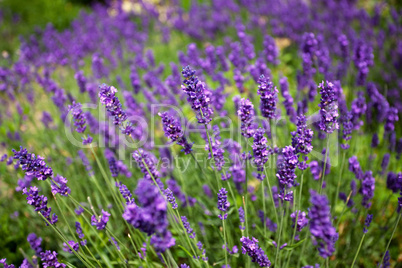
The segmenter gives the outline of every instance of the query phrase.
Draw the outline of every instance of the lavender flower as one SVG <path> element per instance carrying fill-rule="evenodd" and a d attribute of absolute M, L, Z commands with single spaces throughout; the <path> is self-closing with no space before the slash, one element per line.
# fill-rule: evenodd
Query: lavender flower
<path fill-rule="evenodd" d="M 227 200 L 227 191 L 225 188 L 221 188 L 218 193 L 218 209 L 222 211 L 222 212 L 226 212 L 228 209 L 230 205 L 230 204 Z M 220 213 L 218 216 L 221 220 L 225 220 L 227 217 L 227 213 L 226 213 L 222 216 Z"/>
<path fill-rule="evenodd" d="M 192 144 L 189 144 L 184 136 L 184 133 L 181 126 L 180 122 L 168 113 L 166 112 L 162 112 L 164 113 L 158 113 L 158 114 L 162 119 L 162 123 L 164 132 L 166 137 L 170 138 L 173 142 L 177 142 L 177 144 L 183 147 L 183 150 L 186 155 L 191 153 L 192 149 Z"/>
<path fill-rule="evenodd" d="M 280 77 L 279 83 L 283 98 L 284 98 L 283 104 L 284 104 L 286 111 L 286 113 L 289 117 L 291 122 L 295 123 L 296 121 L 296 111 L 294 107 L 293 106 L 294 101 L 289 91 L 289 86 L 288 81 L 286 77 L 282 77 L 281 79 Z"/>
<path fill-rule="evenodd" d="M 385 154 L 384 154 L 381 164 L 381 175 L 384 175 L 389 164 L 390 159 L 390 155 L 391 154 L 387 153 Z"/>
<path fill-rule="evenodd" d="M 260 107 L 262 116 L 269 119 L 273 119 L 275 116 L 276 109 L 277 95 L 278 90 L 274 87 L 272 82 L 267 77 L 266 79 L 264 75 L 261 75 L 259 79 L 258 84 L 259 84 L 257 92 L 260 96 L 261 100 L 261 104 Z"/>
<path fill-rule="evenodd" d="M 252 146 L 253 150 L 254 162 L 257 166 L 257 170 L 261 172 L 264 170 L 264 166 L 268 159 L 269 152 L 267 146 L 267 138 L 264 136 L 265 132 L 262 128 L 258 128 L 254 134 L 253 138 L 254 138 L 253 144 Z"/>
<path fill-rule="evenodd" d="M 92 215 L 91 220 L 91 225 L 96 226 L 96 227 L 98 230 L 102 230 L 105 229 L 110 216 L 112 215 L 106 211 L 102 210 L 102 214 L 98 216 Z"/>
<path fill-rule="evenodd" d="M 326 258 L 330 257 L 335 251 L 334 243 L 337 239 L 337 234 L 336 230 L 332 225 L 331 220 L 330 209 L 328 200 L 326 196 L 317 194 L 315 191 L 311 190 L 310 192 L 311 196 L 310 201 L 312 205 L 309 212 L 310 224 L 310 230 L 313 240 L 313 244 L 318 246 L 318 250 L 321 257 Z"/>
<path fill-rule="evenodd" d="M 337 101 L 335 98 L 335 92 L 333 83 L 326 81 L 326 85 L 323 80 L 319 85 L 321 97 L 320 104 L 319 103 L 320 110 L 321 120 L 319 124 L 320 129 L 325 132 L 329 134 L 333 132 L 334 130 L 339 129 L 338 118 L 337 120 L 338 114 L 338 108 Z"/>
<path fill-rule="evenodd" d="M 193 232 L 193 230 L 190 226 L 189 221 L 188 223 L 187 217 L 183 216 L 181 216 L 181 219 L 184 227 L 189 235 L 190 238 L 195 238 L 195 232 Z"/>
<path fill-rule="evenodd" d="M 76 253 L 79 249 L 79 244 L 72 240 L 70 240 L 69 242 L 68 240 L 68 245 L 65 243 L 63 243 L 63 248 L 64 246 L 63 250 L 72 254 L 73 252 L 74 254 L 73 249 Z M 70 249 L 72 248 L 73 250 Z"/>
<path fill-rule="evenodd" d="M 272 64 L 275 65 L 279 64 L 278 55 L 279 55 L 279 51 L 275 43 L 275 42 L 274 38 L 268 35 L 265 35 L 263 43 L 264 51 L 265 59 L 266 57 L 267 62 Z"/>
<path fill-rule="evenodd" d="M 294 186 L 295 182 L 296 176 L 295 172 L 298 161 L 297 157 L 295 153 L 295 149 L 291 146 L 287 146 L 282 150 L 282 154 L 283 158 L 282 160 L 278 165 L 278 172 L 276 175 L 277 179 L 278 177 L 279 185 L 281 186 L 281 190 L 285 190 L 288 186 L 289 188 L 293 186 Z"/>
<path fill-rule="evenodd" d="M 380 268 L 389 268 L 391 267 L 390 262 L 390 257 L 389 250 L 387 250 L 385 254 L 383 261 L 382 259 L 382 264 L 379 265 Z"/>
<path fill-rule="evenodd" d="M 348 160 L 349 164 L 349 170 L 355 174 L 356 179 L 361 180 L 363 177 L 363 171 L 362 171 L 358 160 L 356 156 L 353 156 Z"/>
<path fill-rule="evenodd" d="M 209 98 L 210 92 L 206 88 L 205 84 L 199 81 L 195 75 L 195 71 L 188 66 L 183 69 L 182 74 L 184 78 L 182 87 L 183 91 L 187 94 L 187 100 L 190 104 L 192 109 L 195 111 L 198 121 L 198 123 L 203 124 L 208 124 L 212 119 L 213 110 L 209 106 L 210 100 L 210 96 Z"/>
<path fill-rule="evenodd" d="M 20 151 L 12 150 L 14 154 L 14 159 L 18 159 L 18 165 L 22 167 L 22 170 L 24 170 L 26 175 L 35 177 L 39 180 L 45 180 L 53 176 L 53 170 L 45 163 L 44 158 L 39 156 L 35 156 L 35 154 L 29 154 L 26 149 L 24 149 L 21 145 L 20 147 Z"/>
<path fill-rule="evenodd" d="M 63 196 L 68 196 L 71 192 L 70 188 L 67 185 L 68 180 L 65 178 L 59 175 L 55 176 L 51 182 L 52 195 L 56 195 L 57 193 Z"/>
<path fill-rule="evenodd" d="M 76 232 L 78 236 L 79 239 L 83 239 L 84 237 L 83 231 L 81 226 L 80 222 L 75 222 Z M 87 243 L 87 241 L 85 240 L 83 240 L 80 242 L 82 246 L 85 246 Z"/>
<path fill-rule="evenodd" d="M 50 250 L 46 250 L 45 252 L 41 252 L 40 255 L 41 260 L 44 268 L 50 267 L 65 268 L 66 266 L 65 264 L 61 263 L 59 263 L 57 258 L 57 254 L 55 251 L 51 252 Z"/>
<path fill-rule="evenodd" d="M 340 119 L 342 126 L 342 136 L 343 140 L 348 141 L 351 139 L 352 129 L 353 131 L 353 125 L 352 121 L 351 121 L 353 117 L 352 113 L 348 111 L 346 114 L 341 115 Z M 340 146 L 341 148 L 345 150 L 349 149 L 350 145 L 346 143 L 342 143 Z"/>
<path fill-rule="evenodd" d="M 367 233 L 373 218 L 373 215 L 371 214 L 367 214 L 367 216 L 365 220 L 365 226 L 363 230 L 364 233 Z"/>
<path fill-rule="evenodd" d="M 164 194 L 166 197 L 166 198 L 170 204 L 171 204 L 173 209 L 177 209 L 178 207 L 176 200 L 172 192 L 169 188 L 168 188 L 164 190 Z"/>
<path fill-rule="evenodd" d="M 294 212 L 290 215 L 293 223 L 292 228 L 295 226 L 296 216 L 297 218 L 297 226 L 296 228 L 298 232 L 302 232 L 301 231 L 304 227 L 308 225 L 309 222 L 304 211 L 300 211 L 298 210 Z"/>
<path fill-rule="evenodd" d="M 82 105 L 79 103 L 73 102 L 72 105 L 68 106 L 69 113 L 70 111 L 72 115 L 74 120 L 74 126 L 76 127 L 76 131 L 79 133 L 83 133 L 85 131 L 86 127 L 86 118 L 83 113 L 82 109 Z"/>
<path fill-rule="evenodd" d="M 43 196 L 44 195 L 39 196 L 39 191 L 37 187 L 33 186 L 31 186 L 29 190 L 26 188 L 23 189 L 23 194 L 27 195 L 27 203 L 35 207 L 35 211 L 39 212 L 40 213 L 48 220 L 50 224 L 55 224 L 58 220 L 58 218 L 56 214 L 51 215 L 51 208 L 47 206 L 47 197 Z M 45 224 L 48 225 L 48 223 Z"/>
<path fill-rule="evenodd" d="M 396 108 L 392 107 L 388 109 L 386 117 L 386 121 L 384 127 L 384 129 L 386 132 L 390 132 L 394 131 L 395 127 L 395 121 L 396 123 L 399 119 L 398 115 L 398 111 Z"/>
<path fill-rule="evenodd" d="M 253 125 L 254 115 L 254 105 L 249 101 L 251 100 L 242 98 L 240 101 L 240 106 L 237 112 L 238 116 L 240 117 L 241 123 L 241 130 L 242 134 L 245 138 L 249 138 L 252 137 L 255 132 L 255 129 Z"/>
<path fill-rule="evenodd" d="M 113 117 L 114 121 L 112 122 L 116 125 L 122 125 L 122 124 L 127 118 L 127 117 L 126 113 L 122 110 L 122 106 L 119 100 L 115 95 L 117 91 L 117 89 L 112 86 L 109 86 L 105 84 L 103 84 L 99 86 L 100 93 L 99 91 L 99 96 L 101 104 L 105 105 L 107 111 L 108 111 L 109 115 Z"/>
<path fill-rule="evenodd" d="M 8 265 L 6 262 L 6 259 L 4 258 L 2 259 L 0 259 L 0 263 L 4 265 L 4 268 L 14 268 L 16 267 L 12 264 Z"/>
<path fill-rule="evenodd" d="M 126 185 L 125 185 L 121 182 L 116 182 L 116 187 L 118 187 L 121 194 L 126 201 L 126 205 L 135 203 L 134 202 L 134 199 L 131 192 L 128 189 Z"/>
<path fill-rule="evenodd" d="M 149 180 L 153 182 L 154 179 L 158 185 L 160 189 L 164 189 L 163 184 L 160 179 L 159 177 L 159 173 L 155 165 L 155 163 L 154 158 L 152 154 L 141 149 L 139 149 L 133 153 L 133 157 L 137 163 L 141 170 L 144 175 L 144 178 Z"/>
<path fill-rule="evenodd" d="M 292 146 L 295 150 L 296 155 L 297 154 L 302 154 L 306 155 L 310 153 L 311 152 L 313 148 L 312 143 L 311 145 L 314 132 L 310 129 L 307 128 L 306 117 L 303 115 L 301 115 L 297 117 L 297 130 L 293 132 L 291 132 L 292 138 Z"/>
<path fill-rule="evenodd" d="M 256 263 L 261 267 L 270 267 L 271 263 L 263 250 L 259 247 L 257 239 L 253 237 L 252 239 L 243 236 L 240 240 L 242 244 L 242 252 L 243 254 L 247 254 L 252 258 L 251 260 Z"/>
<path fill-rule="evenodd" d="M 208 142 L 205 146 L 205 150 L 209 152 L 208 157 L 209 160 L 213 157 L 214 161 L 214 165 L 219 172 L 225 164 L 225 160 L 223 154 L 224 154 L 224 150 L 222 147 L 219 127 L 215 124 L 213 127 L 214 134 L 214 138 L 211 142 L 212 149 L 209 148 L 209 144 Z M 226 180 L 229 178 L 226 178 L 222 177 L 222 180 Z M 212 154 L 211 156 L 211 152 L 212 150 Z"/>
<path fill-rule="evenodd" d="M 362 187 L 361 191 L 363 196 L 362 205 L 367 208 L 370 208 L 371 206 L 371 202 L 369 202 L 374 196 L 375 183 L 375 179 L 372 175 L 372 172 L 370 171 L 366 171 L 363 177 L 362 183 Z"/>
<path fill-rule="evenodd" d="M 245 227 L 243 226 L 245 221 L 245 215 L 244 211 L 242 207 L 239 207 L 238 211 L 239 215 L 239 219 L 241 223 L 240 227 L 239 225 L 240 230 L 245 230 Z"/>
<path fill-rule="evenodd" d="M 37 236 L 35 233 L 30 233 L 27 238 L 28 243 L 29 243 L 31 248 L 35 251 L 35 254 L 39 255 L 42 251 L 41 245 L 42 241 L 42 238 Z"/>

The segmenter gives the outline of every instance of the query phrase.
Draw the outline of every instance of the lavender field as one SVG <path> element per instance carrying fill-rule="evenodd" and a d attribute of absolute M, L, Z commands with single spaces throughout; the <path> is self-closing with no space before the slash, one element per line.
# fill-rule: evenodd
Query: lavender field
<path fill-rule="evenodd" d="M 171 0 L 111 0 L 102 2 L 55 0 L 37 0 L 31 2 L 0 0 L 1 44 L 0 71 L 0 267 L 89 267 L 180 267 L 250 268 L 255 267 L 402 267 L 402 125 L 399 120 L 402 116 L 402 5 L 396 1 L 332 0 L 219 0 L 205 1 Z"/>

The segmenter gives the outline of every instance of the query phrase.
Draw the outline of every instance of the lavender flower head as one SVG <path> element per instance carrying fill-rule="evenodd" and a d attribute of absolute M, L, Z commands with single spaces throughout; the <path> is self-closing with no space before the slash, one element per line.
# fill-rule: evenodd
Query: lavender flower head
<path fill-rule="evenodd" d="M 336 228 L 332 226 L 331 216 L 330 211 L 329 202 L 326 196 L 317 194 L 315 191 L 311 190 L 310 192 L 311 196 L 310 201 L 312 205 L 309 212 L 310 224 L 310 231 L 312 236 L 313 244 L 317 245 L 319 253 L 321 257 L 326 258 L 330 257 L 335 251 L 334 240 L 337 239 L 337 235 Z"/>
<path fill-rule="evenodd" d="M 119 100 L 115 95 L 117 91 L 117 89 L 112 86 L 109 86 L 105 84 L 103 84 L 99 86 L 100 93 L 99 91 L 99 94 L 100 102 L 105 106 L 110 116 L 112 116 L 114 120 L 113 123 L 116 125 L 122 125 L 122 124 L 127 118 L 127 114 L 123 111 L 122 106 Z"/>
<path fill-rule="evenodd" d="M 49 167 L 44 160 L 44 158 L 39 156 L 35 156 L 35 154 L 29 154 L 26 149 L 24 149 L 21 145 L 20 147 L 20 151 L 12 150 L 14 154 L 14 159 L 18 159 L 18 165 L 22 167 L 22 170 L 24 170 L 26 175 L 35 177 L 39 180 L 45 180 L 53 176 L 53 172 L 52 168 Z"/>
<path fill-rule="evenodd" d="M 296 155 L 297 154 L 302 154 L 306 155 L 310 153 L 311 152 L 313 148 L 312 143 L 311 145 L 314 132 L 310 129 L 307 128 L 306 117 L 303 115 L 301 115 L 297 117 L 298 121 L 297 122 L 297 130 L 291 133 L 292 137 L 292 145 L 295 150 Z"/>
<path fill-rule="evenodd" d="M 257 239 L 253 237 L 252 239 L 243 236 L 240 240 L 242 244 L 242 252 L 243 254 L 247 254 L 251 257 L 251 261 L 256 263 L 261 267 L 270 267 L 271 263 L 263 250 L 259 247 Z"/>
<path fill-rule="evenodd" d="M 40 253 L 40 257 L 42 262 L 43 267 L 45 268 L 49 267 L 64 268 L 66 267 L 66 265 L 62 263 L 59 263 L 57 258 L 57 254 L 55 251 L 51 252 L 50 250 L 46 250 L 45 252 Z"/>
<path fill-rule="evenodd" d="M 168 188 L 164 190 L 164 194 L 166 197 L 167 201 L 171 204 L 173 209 L 177 209 L 178 207 L 177 203 L 172 191 Z"/>
<path fill-rule="evenodd" d="M 217 204 L 218 209 L 222 211 L 222 212 L 226 212 L 228 209 L 230 205 L 230 204 L 227 199 L 227 193 L 228 193 L 226 189 L 225 188 L 221 188 L 218 193 L 218 206 Z M 219 214 L 218 216 L 221 220 L 225 220 L 227 217 L 227 213 L 226 213 L 223 215 Z"/>
<path fill-rule="evenodd" d="M 258 82 L 259 86 L 258 87 L 257 93 L 259 94 L 261 99 L 261 103 L 260 107 L 262 116 L 269 119 L 273 119 L 275 117 L 277 98 L 277 93 L 278 91 L 276 87 L 274 87 L 272 82 L 267 78 L 263 75 L 261 75 Z"/>
<path fill-rule="evenodd" d="M 57 193 L 63 196 L 68 196 L 71 192 L 70 188 L 67 185 L 68 180 L 65 178 L 59 175 L 55 176 L 51 182 L 52 195 L 56 195 Z"/>
<path fill-rule="evenodd" d="M 102 210 L 102 214 L 97 217 L 94 215 L 92 215 L 91 220 L 91 225 L 96 226 L 96 227 L 98 230 L 102 230 L 105 229 L 110 216 L 112 215 L 106 211 Z"/>
<path fill-rule="evenodd" d="M 365 220 L 365 226 L 363 230 L 364 233 L 367 233 L 373 218 L 373 215 L 371 214 L 367 214 L 367 216 Z"/>
<path fill-rule="evenodd" d="M 254 107 L 250 100 L 242 98 L 240 101 L 240 106 L 237 112 L 238 116 L 240 117 L 241 123 L 241 130 L 242 134 L 245 138 L 249 138 L 252 137 L 255 131 L 255 130 L 253 126 L 254 113 L 255 115 Z"/>
<path fill-rule="evenodd" d="M 37 236 L 35 233 L 30 233 L 27 238 L 28 243 L 29 241 L 30 246 L 35 252 L 38 256 L 42 251 L 41 245 L 42 241 L 42 238 Z"/>
<path fill-rule="evenodd" d="M 187 217 L 183 216 L 181 216 L 181 219 L 184 227 L 189 235 L 190 238 L 195 238 L 195 233 L 192 228 L 191 228 L 189 223 L 187 219 Z"/>
<path fill-rule="evenodd" d="M 264 166 L 268 159 L 269 152 L 267 146 L 267 139 L 265 136 L 265 132 L 262 128 L 258 128 L 255 132 L 253 137 L 254 139 L 252 147 L 253 149 L 254 162 L 257 166 L 257 170 L 261 172 L 264 170 Z"/>
<path fill-rule="evenodd" d="M 27 195 L 27 203 L 35 207 L 35 211 L 40 213 L 48 220 L 50 224 L 55 224 L 58 220 L 58 218 L 56 214 L 51 215 L 51 208 L 47 206 L 47 197 L 46 197 L 42 195 L 39 196 L 39 191 L 37 187 L 35 186 L 31 186 L 29 190 L 26 188 L 23 189 L 23 194 Z M 45 224 L 48 225 L 48 223 Z"/>
<path fill-rule="evenodd" d="M 74 102 L 68 107 L 69 113 L 70 111 L 72 115 L 74 120 L 74 126 L 76 127 L 76 131 L 79 133 L 83 133 L 85 131 L 86 127 L 86 118 L 83 113 L 82 109 L 82 105 L 79 103 Z"/>
<path fill-rule="evenodd" d="M 329 134 L 335 130 L 339 129 L 338 118 L 338 106 L 336 98 L 335 89 L 333 83 L 326 81 L 325 84 L 323 80 L 319 85 L 321 97 L 320 104 L 319 103 L 320 110 L 321 120 L 319 124 L 320 129 L 325 132 Z"/>
<path fill-rule="evenodd" d="M 361 192 L 363 196 L 362 204 L 365 208 L 369 208 L 371 207 L 371 203 L 370 201 L 374 196 L 375 183 L 375 179 L 372 175 L 372 172 L 370 171 L 366 171 L 363 177 L 362 184 Z"/>
<path fill-rule="evenodd" d="M 181 126 L 180 122 L 172 116 L 167 112 L 162 112 L 164 113 L 158 113 L 158 115 L 162 118 L 162 122 L 164 133 L 165 131 L 165 136 L 172 140 L 173 142 L 177 142 L 177 144 L 183 147 L 183 150 L 186 155 L 192 152 L 192 144 L 189 144 L 184 136 L 184 133 Z"/>
<path fill-rule="evenodd" d="M 293 223 L 292 227 L 296 226 L 295 225 L 296 218 L 297 216 L 297 226 L 296 228 L 299 233 L 304 227 L 308 225 L 309 222 L 304 211 L 295 211 L 290 215 Z"/>
<path fill-rule="evenodd" d="M 190 104 L 192 109 L 195 111 L 198 121 L 198 123 L 203 124 L 208 124 L 212 119 L 213 110 L 209 106 L 210 101 L 211 101 L 209 96 L 210 92 L 206 88 L 205 84 L 199 81 L 195 74 L 195 70 L 192 70 L 189 66 L 185 66 L 187 67 L 183 68 L 182 74 L 184 78 L 182 87 L 183 91 L 187 94 L 187 100 Z"/>
<path fill-rule="evenodd" d="M 298 163 L 298 159 L 295 153 L 295 149 L 291 146 L 287 146 L 282 150 L 282 155 L 283 157 L 282 161 L 278 164 L 278 171 L 276 175 L 277 178 L 282 189 L 284 189 L 287 187 L 292 187 L 295 183 L 296 175 L 295 173 L 296 167 Z"/>

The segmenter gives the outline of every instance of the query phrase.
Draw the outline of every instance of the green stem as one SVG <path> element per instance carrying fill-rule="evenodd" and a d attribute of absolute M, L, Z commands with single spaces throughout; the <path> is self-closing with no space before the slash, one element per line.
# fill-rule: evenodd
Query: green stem
<path fill-rule="evenodd" d="M 402 212 L 399 212 L 399 215 L 394 227 L 392 234 L 389 240 L 383 255 L 381 260 L 380 263 L 382 263 L 384 258 L 386 254 L 386 252 L 387 252 L 391 242 L 396 230 L 402 215 Z"/>
<path fill-rule="evenodd" d="M 222 221 L 223 225 L 224 241 L 225 249 L 224 247 L 225 255 L 225 267 L 228 267 L 227 249 L 228 245 L 227 246 L 226 235 L 225 221 L 223 219 Z"/>
<path fill-rule="evenodd" d="M 264 213 L 263 222 L 264 234 L 264 238 L 266 238 L 266 222 L 265 224 L 266 218 L 266 211 L 265 196 L 265 192 L 263 180 L 261 182 L 261 187 L 262 185 L 261 190 L 262 195 L 263 209 Z"/>
<path fill-rule="evenodd" d="M 302 258 L 304 255 L 305 248 L 307 243 L 308 237 L 309 232 L 307 230 L 305 238 L 303 242 L 303 244 L 299 258 L 297 264 L 296 268 L 297 266 L 297 268 L 300 267 L 300 263 Z"/>
<path fill-rule="evenodd" d="M 268 186 L 270 193 L 273 209 L 275 214 L 276 222 L 279 223 L 279 220 L 276 208 L 274 199 L 271 185 L 270 184 L 268 175 L 265 167 L 264 166 L 264 170 L 266 177 L 266 181 L 267 179 Z"/>
<path fill-rule="evenodd" d="M 345 159 L 346 153 L 346 151 L 344 151 L 343 154 L 341 167 L 338 179 L 337 187 L 336 192 L 335 198 L 335 202 L 332 207 L 331 210 L 335 207 L 338 201 L 339 192 L 341 181 L 342 174 L 344 166 Z"/>
<path fill-rule="evenodd" d="M 281 218 L 281 220 L 279 232 L 277 242 L 276 250 L 275 263 L 274 263 L 276 267 L 281 267 L 278 265 L 279 257 L 280 245 L 282 229 L 283 229 L 283 222 L 285 209 L 284 208 L 285 203 L 282 203 Z M 284 197 L 286 194 L 286 189 L 284 192 Z"/>
<path fill-rule="evenodd" d="M 361 248 L 363 241 L 365 237 L 366 233 L 364 233 L 362 237 L 357 251 L 355 255 L 354 259 L 352 263 L 351 268 L 353 268 L 355 263 L 357 259 L 357 257 Z"/>
<path fill-rule="evenodd" d="M 327 144 L 325 152 L 324 162 L 323 167 L 323 172 L 321 178 L 321 185 L 319 191 L 320 196 L 322 193 L 323 185 L 325 177 L 326 167 L 327 157 L 329 153 L 329 136 L 327 133 Z"/>

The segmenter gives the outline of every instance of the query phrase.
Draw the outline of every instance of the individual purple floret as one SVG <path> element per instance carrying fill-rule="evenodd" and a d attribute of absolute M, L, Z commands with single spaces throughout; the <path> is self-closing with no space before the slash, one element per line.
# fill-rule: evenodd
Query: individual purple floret
<path fill-rule="evenodd" d="M 198 121 L 198 123 L 203 124 L 208 124 L 212 119 L 213 110 L 209 106 L 210 100 L 210 96 L 209 98 L 210 92 L 206 88 L 205 84 L 199 81 L 195 74 L 195 70 L 192 70 L 189 66 L 185 66 L 187 67 L 183 68 L 182 74 L 184 78 L 182 87 L 183 91 L 187 94 L 187 100 L 190 104 L 192 109 L 195 111 Z"/>
<path fill-rule="evenodd" d="M 21 145 L 20 147 L 20 151 L 12 150 L 14 154 L 14 159 L 18 159 L 18 165 L 22 167 L 22 170 L 24 170 L 26 174 L 26 175 L 35 177 L 39 180 L 45 180 L 53 176 L 53 170 L 45 163 L 44 158 L 39 156 L 35 156 L 35 154 L 29 154 L 26 149 L 24 149 Z"/>
<path fill-rule="evenodd" d="M 248 138 L 252 137 L 255 131 L 255 129 L 253 125 L 254 115 L 255 113 L 253 104 L 251 103 L 249 99 L 246 99 L 242 98 L 239 103 L 240 105 L 238 110 L 237 113 L 240 118 L 241 122 L 241 131 L 242 135 L 246 138 Z"/>
<path fill-rule="evenodd" d="M 297 226 L 296 228 L 299 233 L 304 227 L 308 225 L 309 222 L 304 211 L 294 211 L 290 216 L 292 220 L 293 223 L 292 228 L 294 228 L 295 224 L 296 218 L 297 216 Z"/>
<path fill-rule="evenodd" d="M 172 116 L 167 112 L 162 112 L 164 113 L 158 113 L 158 115 L 162 118 L 162 122 L 164 133 L 165 131 L 165 136 L 172 140 L 173 142 L 177 142 L 177 144 L 183 147 L 183 150 L 186 155 L 191 153 L 192 149 L 192 144 L 189 144 L 184 136 L 184 132 L 182 129 L 180 122 Z"/>
<path fill-rule="evenodd" d="M 58 220 L 58 218 L 56 214 L 51 215 L 51 208 L 47 206 L 47 199 L 48 198 L 43 195 L 39 196 L 39 191 L 37 187 L 35 186 L 31 186 L 29 190 L 26 188 L 23 189 L 23 194 L 27 195 L 27 203 L 35 207 L 35 211 L 40 213 L 48 220 L 50 224 L 55 224 Z M 48 225 L 48 223 L 45 224 Z"/>
<path fill-rule="evenodd" d="M 68 245 L 65 243 L 63 243 L 63 250 L 72 254 L 74 253 L 73 250 L 76 252 L 79 250 L 79 243 L 74 242 L 76 241 L 71 240 L 69 242 L 68 240 Z"/>
<path fill-rule="evenodd" d="M 122 106 L 119 100 L 115 95 L 117 91 L 117 89 L 112 86 L 109 86 L 105 84 L 103 84 L 99 86 L 100 93 L 99 91 L 99 96 L 101 104 L 105 105 L 107 111 L 108 111 L 109 115 L 113 117 L 114 121 L 112 122 L 116 125 L 122 125 L 122 124 L 127 118 L 127 114 L 123 111 Z"/>
<path fill-rule="evenodd" d="M 105 229 L 110 216 L 112 215 L 106 211 L 102 210 L 102 214 L 97 217 L 94 215 L 92 215 L 91 220 L 91 225 L 96 226 L 97 230 L 101 230 Z"/>
<path fill-rule="evenodd" d="M 181 219 L 184 227 L 189 235 L 190 238 L 195 238 L 195 233 L 192 228 L 191 228 L 189 223 L 187 219 L 187 217 L 183 216 L 181 216 Z"/>
<path fill-rule="evenodd" d="M 69 113 L 70 111 L 72 115 L 74 120 L 74 126 L 76 127 L 76 131 L 79 133 L 83 133 L 85 131 L 86 127 L 86 118 L 83 113 L 81 103 L 79 103 L 73 102 L 72 105 L 68 106 Z"/>
<path fill-rule="evenodd" d="M 259 247 L 257 239 L 253 237 L 252 239 L 243 236 L 240 240 L 242 244 L 242 252 L 243 254 L 247 254 L 251 257 L 251 261 L 256 263 L 261 267 L 270 267 L 271 263 L 263 250 Z"/>
<path fill-rule="evenodd" d="M 51 252 L 50 250 L 46 250 L 45 252 L 40 253 L 40 257 L 44 268 L 51 267 L 60 268 L 65 268 L 66 266 L 65 264 L 61 263 L 59 263 L 57 258 L 57 254 L 55 251 Z"/>
<path fill-rule="evenodd" d="M 218 204 L 217 206 L 220 211 L 225 212 L 227 211 L 230 205 L 230 204 L 227 199 L 227 193 L 228 193 L 226 189 L 225 188 L 221 188 L 218 193 Z M 221 220 L 225 220 L 227 217 L 227 213 L 226 213 L 223 215 L 219 214 L 218 216 Z"/>
<path fill-rule="evenodd" d="M 264 170 L 264 166 L 267 161 L 268 161 L 268 157 L 269 153 L 267 145 L 267 139 L 265 136 L 265 132 L 262 128 L 258 128 L 255 132 L 253 137 L 254 139 L 252 147 L 253 148 L 253 152 L 254 162 L 257 166 L 257 170 L 261 172 Z"/>
<path fill-rule="evenodd" d="M 367 214 L 367 216 L 365 220 L 365 226 L 363 230 L 364 233 L 367 233 L 373 218 L 373 215 L 371 214 Z"/>
<path fill-rule="evenodd" d="M 366 171 L 363 177 L 362 184 L 361 192 L 363 196 L 362 204 L 365 208 L 369 208 L 371 207 L 371 203 L 370 201 L 374 196 L 375 183 L 375 179 L 372 175 L 372 172 L 370 171 Z"/>
<path fill-rule="evenodd" d="M 257 93 L 260 95 L 261 101 L 260 107 L 262 116 L 269 119 L 273 119 L 275 117 L 277 98 L 277 94 L 278 90 L 274 87 L 272 82 L 267 78 L 263 75 L 261 75 L 258 82 L 259 86 L 258 87 Z"/>
<path fill-rule="evenodd" d="M 332 225 L 329 202 L 326 196 L 317 194 L 314 190 L 310 190 L 311 197 L 310 200 L 312 206 L 309 211 L 310 225 L 310 231 L 312 236 L 313 244 L 317 246 L 319 253 L 321 257 L 326 258 L 330 257 L 334 253 L 335 249 L 334 243 L 337 239 L 338 233 L 337 235 L 336 229 Z"/>
<path fill-rule="evenodd" d="M 296 154 L 295 153 L 295 149 L 291 146 L 286 146 L 282 151 L 282 159 L 278 165 L 278 171 L 276 174 L 277 179 L 278 177 L 279 184 L 281 188 L 281 191 L 294 186 L 296 177 L 295 171 L 298 163 L 298 159 Z"/>
<path fill-rule="evenodd" d="M 319 124 L 320 129 L 325 132 L 329 134 L 335 130 L 339 129 L 338 118 L 338 106 L 337 102 L 333 83 L 326 81 L 325 84 L 323 80 L 319 85 L 321 97 L 319 106 L 320 108 L 320 112 L 321 120 Z"/>
<path fill-rule="evenodd" d="M 37 236 L 35 233 L 30 233 L 27 238 L 27 240 L 30 245 L 30 247 L 34 250 L 36 255 L 39 255 L 42 251 L 41 245 L 42 241 L 42 238 Z"/>
<path fill-rule="evenodd" d="M 178 207 L 177 203 L 172 191 L 168 188 L 167 187 L 164 191 L 164 196 L 165 194 L 166 198 L 170 204 L 171 204 L 173 209 L 177 209 Z"/>
<path fill-rule="evenodd" d="M 60 175 L 56 175 L 51 182 L 51 190 L 53 195 L 59 194 L 63 196 L 68 196 L 71 192 L 70 188 L 67 185 L 68 180 Z"/>
<path fill-rule="evenodd" d="M 190 268 L 190 266 L 186 264 L 182 264 L 181 263 L 180 268 Z"/>
<path fill-rule="evenodd" d="M 131 192 L 130 191 L 127 187 L 126 185 L 125 185 L 121 182 L 116 182 L 116 187 L 118 187 L 121 194 L 126 201 L 126 205 L 134 203 L 134 199 Z"/>

